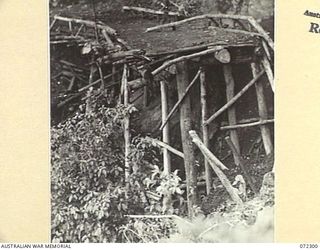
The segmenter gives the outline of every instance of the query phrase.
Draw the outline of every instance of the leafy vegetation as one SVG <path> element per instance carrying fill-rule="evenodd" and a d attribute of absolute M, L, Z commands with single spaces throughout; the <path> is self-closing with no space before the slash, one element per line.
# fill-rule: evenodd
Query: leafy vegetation
<path fill-rule="evenodd" d="M 132 224 L 125 214 L 162 213 L 161 197 L 169 192 L 173 194 L 182 194 L 180 187 L 180 179 L 177 175 L 177 171 L 168 176 L 164 175 L 157 165 L 157 158 L 158 150 L 145 139 L 135 138 L 131 147 L 130 162 L 131 166 L 139 166 L 139 171 L 130 175 L 129 185 L 125 184 L 124 167 L 124 149 L 122 121 L 127 113 L 131 113 L 134 109 L 130 107 L 117 106 L 116 108 L 107 108 L 102 106 L 95 111 L 85 112 L 86 108 L 83 104 L 75 115 L 51 130 L 52 198 L 52 242 L 121 242 L 130 240 L 139 241 L 139 237 L 129 235 L 130 227 L 144 228 L 142 224 L 136 222 Z M 159 226 L 155 222 L 153 228 L 158 227 L 156 231 L 148 224 L 149 230 L 141 230 L 146 233 L 151 232 L 152 237 L 161 238 L 169 228 L 165 222 Z M 146 195 L 146 191 L 154 192 L 160 198 L 155 201 L 149 200 Z M 154 234 L 158 229 L 159 235 Z"/>

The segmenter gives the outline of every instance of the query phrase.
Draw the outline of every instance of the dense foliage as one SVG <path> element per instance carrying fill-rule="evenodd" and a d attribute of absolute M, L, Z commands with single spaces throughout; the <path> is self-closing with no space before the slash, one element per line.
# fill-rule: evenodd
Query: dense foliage
<path fill-rule="evenodd" d="M 130 167 L 140 169 L 135 173 L 131 173 L 129 181 L 125 182 L 124 170 L 124 144 L 122 122 L 124 117 L 134 111 L 133 107 L 118 106 L 114 108 L 107 108 L 103 106 L 99 108 L 90 110 L 82 105 L 79 111 L 71 118 L 51 129 L 52 197 L 52 242 L 121 242 L 129 240 L 131 223 L 125 215 L 131 214 L 162 213 L 161 197 L 167 193 L 174 194 L 182 194 L 179 184 L 181 179 L 177 176 L 177 171 L 168 176 L 164 175 L 157 165 L 157 158 L 158 150 L 151 145 L 149 141 L 138 137 L 132 140 L 130 159 Z M 153 221 L 155 227 L 158 227 L 159 235 L 155 237 L 155 231 L 151 229 L 153 237 L 161 238 L 169 233 L 164 233 L 164 227 L 168 229 L 171 222 L 164 222 L 160 225 L 157 221 Z M 146 191 L 152 192 L 158 196 L 158 200 L 147 199 Z M 131 240 L 139 241 L 139 238 L 135 237 Z M 146 234 L 149 230 L 143 230 Z M 137 227 L 137 222 L 133 225 Z"/>

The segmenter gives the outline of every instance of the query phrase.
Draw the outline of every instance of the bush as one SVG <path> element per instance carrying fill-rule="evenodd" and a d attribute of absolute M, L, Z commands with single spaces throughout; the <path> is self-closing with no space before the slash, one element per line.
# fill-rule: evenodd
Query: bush
<path fill-rule="evenodd" d="M 125 214 L 136 213 L 139 209 L 143 211 L 139 189 L 133 185 L 129 189 L 124 184 L 124 161 L 122 120 L 124 116 L 131 109 L 122 107 L 110 108 L 101 107 L 95 112 L 91 112 L 87 115 L 80 111 L 74 116 L 51 130 L 51 156 L 52 216 L 52 242 L 121 242 L 122 240 L 117 231 L 119 227 L 127 222 Z"/>

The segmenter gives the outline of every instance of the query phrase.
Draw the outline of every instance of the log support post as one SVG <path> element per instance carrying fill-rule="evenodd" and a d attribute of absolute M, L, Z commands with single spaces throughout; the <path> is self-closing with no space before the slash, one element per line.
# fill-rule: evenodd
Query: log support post
<path fill-rule="evenodd" d="M 161 94 L 161 102 L 162 118 L 162 122 L 167 118 L 168 112 L 168 107 L 167 92 L 167 88 L 165 80 L 160 82 Z M 163 148 L 163 161 L 164 171 L 166 174 L 170 174 L 171 170 L 171 159 L 169 151 L 165 148 Z M 170 143 L 169 127 L 169 123 L 167 123 L 163 129 L 162 132 L 162 137 L 163 137 L 162 141 L 167 144 L 169 145 Z"/>
<path fill-rule="evenodd" d="M 124 131 L 125 151 L 125 180 L 126 184 L 128 184 L 130 172 L 129 156 L 130 152 L 130 129 L 129 131 L 130 125 L 130 119 L 129 114 L 126 114 L 125 118 L 124 119 Z M 128 107 L 129 103 L 129 96 L 128 81 L 127 76 L 128 78 L 128 69 L 126 64 L 124 64 L 124 66 L 122 78 L 123 98 L 125 107 Z"/>
<path fill-rule="evenodd" d="M 180 112 L 180 121 L 181 135 L 182 145 L 184 156 L 184 162 L 186 177 L 187 190 L 188 210 L 188 215 L 190 218 L 193 217 L 193 206 L 197 204 L 197 170 L 195 164 L 195 158 L 194 147 L 190 136 L 188 132 L 192 129 L 191 106 L 191 101 L 189 95 L 187 95 L 184 101 L 181 105 Z M 188 74 L 188 65 L 186 61 L 182 61 L 176 64 L 177 74 L 177 84 L 178 96 L 180 100 L 183 96 L 189 83 Z"/>
<path fill-rule="evenodd" d="M 206 75 L 205 69 L 202 67 L 200 70 L 200 87 L 201 107 L 201 117 L 202 121 L 201 122 L 202 126 L 203 142 L 206 147 L 209 148 L 209 137 L 208 126 L 204 126 L 203 123 L 207 120 L 208 116 L 207 99 Z M 204 162 L 205 168 L 206 187 L 206 191 L 207 195 L 209 194 L 212 186 L 212 170 L 206 158 Z"/>
<path fill-rule="evenodd" d="M 228 102 L 234 97 L 235 87 L 235 83 L 234 79 L 232 75 L 232 69 L 231 65 L 228 64 L 223 66 L 223 71 L 226 84 L 226 94 L 227 102 Z M 238 152 L 241 152 L 240 147 L 240 145 L 238 135 L 236 130 L 230 130 L 230 136 L 231 140 Z M 229 108 L 228 113 L 228 117 L 229 125 L 234 125 L 237 123 L 236 116 L 236 111 L 235 106 L 233 106 Z M 238 158 L 234 153 L 233 155 L 235 164 L 238 166 L 239 164 Z"/>
<path fill-rule="evenodd" d="M 161 94 L 161 103 L 162 119 L 162 123 L 167 118 L 168 112 L 167 88 L 166 83 L 166 82 L 162 81 L 160 82 Z M 169 152 L 167 148 L 163 148 L 163 170 L 166 175 L 169 176 L 171 172 L 171 157 Z M 163 198 L 163 202 L 162 213 L 166 213 L 171 210 L 172 206 L 171 197 L 170 193 Z M 163 129 L 162 132 L 162 138 L 163 142 L 169 145 L 170 144 L 169 129 L 169 123 L 167 123 Z M 145 88 L 145 92 L 149 89 Z"/>
<path fill-rule="evenodd" d="M 255 84 L 257 97 L 258 108 L 260 119 L 261 120 L 267 120 L 268 118 L 268 114 L 266 101 L 265 99 L 263 86 L 261 81 L 257 81 Z M 264 148 L 266 153 L 266 155 L 268 155 L 273 152 L 273 147 L 270 130 L 267 125 L 263 124 L 265 125 L 260 125 L 261 136 L 262 136 Z M 259 70 L 259 66 L 256 62 L 251 64 L 252 73 L 253 77 L 256 77 L 260 69 Z"/>

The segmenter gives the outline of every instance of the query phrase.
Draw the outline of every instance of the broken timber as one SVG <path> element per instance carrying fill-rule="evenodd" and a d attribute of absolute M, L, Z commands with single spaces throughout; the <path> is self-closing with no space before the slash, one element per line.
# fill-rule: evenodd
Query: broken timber
<path fill-rule="evenodd" d="M 192 140 L 198 147 L 207 159 L 209 162 L 213 170 L 216 174 L 220 180 L 222 184 L 226 189 L 233 201 L 240 205 L 243 203 L 241 199 L 235 190 L 232 186 L 230 182 L 222 171 L 216 164 L 215 159 L 217 157 L 211 157 L 214 156 L 204 145 L 195 131 L 192 130 L 188 132 L 192 138 Z M 211 154 L 206 153 L 209 151 Z"/>

